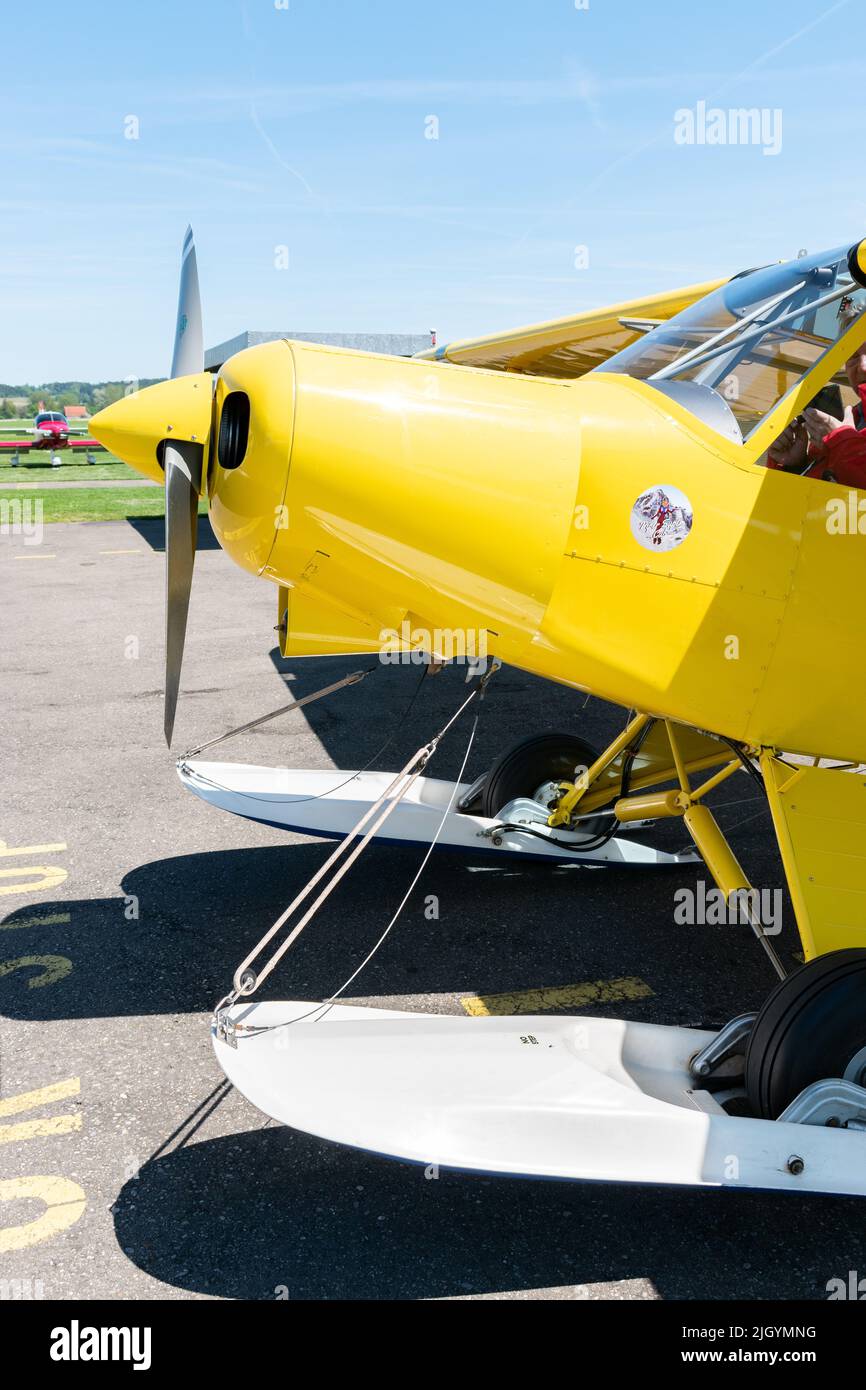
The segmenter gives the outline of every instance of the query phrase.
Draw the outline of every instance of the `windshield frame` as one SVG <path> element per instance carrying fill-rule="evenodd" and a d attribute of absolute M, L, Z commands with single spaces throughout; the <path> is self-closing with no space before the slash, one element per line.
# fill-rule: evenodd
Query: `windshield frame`
<path fill-rule="evenodd" d="M 594 370 L 600 374 L 625 376 L 654 390 L 679 381 L 700 381 L 716 361 L 723 363 L 733 356 L 735 366 L 741 355 L 762 354 L 801 313 L 814 311 L 859 291 L 859 312 L 834 340 L 828 336 L 808 337 L 820 354 L 788 387 L 759 419 L 747 422 L 737 415 L 743 438 L 726 440 L 742 456 L 743 450 L 750 460 L 759 458 L 787 425 L 842 368 L 850 356 L 866 339 L 866 304 L 862 301 L 865 286 L 842 247 L 761 268 L 736 276 L 674 316 L 643 339 L 633 343 Z M 746 282 L 776 271 L 790 278 L 787 286 L 750 305 Z M 722 308 L 736 317 L 713 332 L 701 342 L 702 305 L 707 305 L 703 322 L 712 323 L 714 300 L 720 300 Z M 816 285 L 817 299 L 792 311 L 787 305 L 811 282 Z M 822 288 L 817 277 L 824 268 L 834 268 L 837 275 Z M 730 308 L 727 296 L 734 286 L 743 309 Z M 681 345 L 677 356 L 665 362 L 664 357 L 678 339 Z M 682 405 L 684 414 L 705 425 L 699 415 Z M 807 338 L 793 326 L 785 336 Z M 764 317 L 773 302 L 778 319 Z M 724 400 L 728 398 L 712 380 L 709 385 Z M 626 358 L 621 367 L 615 366 L 618 357 Z M 658 346 L 654 349 L 649 340 L 655 336 Z"/>

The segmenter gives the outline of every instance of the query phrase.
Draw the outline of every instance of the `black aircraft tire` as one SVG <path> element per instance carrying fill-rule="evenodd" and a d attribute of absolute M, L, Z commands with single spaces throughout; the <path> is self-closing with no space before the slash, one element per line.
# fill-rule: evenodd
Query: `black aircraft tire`
<path fill-rule="evenodd" d="M 503 753 L 489 771 L 482 791 L 481 815 L 495 819 L 504 806 L 517 797 L 532 797 L 539 786 L 548 781 L 571 782 L 575 780 L 576 769 L 589 767 L 598 757 L 597 750 L 584 739 L 570 733 L 552 732 L 527 738 Z M 591 817 L 579 827 L 589 841 L 608 837 L 617 824 L 610 815 Z"/>
<path fill-rule="evenodd" d="M 842 1077 L 853 1057 L 866 1046 L 866 948 L 845 948 L 817 957 L 782 980 L 768 997 L 758 1015 L 747 1045 L 745 1080 L 750 1104 L 756 1116 L 774 1119 L 810 1084 L 821 1079 Z"/>

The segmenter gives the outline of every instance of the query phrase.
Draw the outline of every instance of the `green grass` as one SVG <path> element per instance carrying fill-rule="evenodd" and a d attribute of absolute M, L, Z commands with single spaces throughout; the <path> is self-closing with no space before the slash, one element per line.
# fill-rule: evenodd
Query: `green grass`
<path fill-rule="evenodd" d="M 0 454 L 0 482 L 17 486 L 0 488 L 0 500 L 16 498 L 42 501 L 42 515 L 45 523 L 114 520 L 130 517 L 160 517 L 164 515 L 164 493 L 161 487 L 145 486 L 141 475 L 110 453 L 97 450 L 94 465 L 87 464 L 85 455 L 60 450 L 61 466 L 52 468 L 48 453 L 21 454 L 19 466 L 12 468 L 10 454 L 3 450 Z M 115 480 L 129 485 L 115 488 L 54 488 L 52 484 L 65 481 L 86 483 Z M 15 429 L 33 424 L 32 420 L 0 422 L 3 427 L 11 424 Z M 199 514 L 207 514 L 206 501 L 200 501 Z M 0 438 L 10 438 L 4 431 Z"/>
<path fill-rule="evenodd" d="M 30 515 L 33 515 L 32 505 L 38 498 L 42 503 L 42 519 L 47 524 L 54 522 L 75 522 L 116 520 L 131 517 L 160 517 L 164 515 L 164 495 L 162 489 L 154 487 L 133 487 L 113 489 L 24 489 L 0 491 L 0 501 L 18 499 L 31 502 Z M 207 515 L 207 501 L 200 498 L 199 515 Z"/>
<path fill-rule="evenodd" d="M 59 468 L 52 468 L 46 455 L 26 456 L 22 454 L 20 466 L 13 468 L 8 457 L 0 456 L 0 481 L 23 483 L 31 487 L 54 481 L 98 481 L 112 479 L 141 484 L 141 475 L 109 454 L 95 453 L 96 463 L 89 466 L 81 457 L 62 452 L 60 456 L 63 461 Z"/>
<path fill-rule="evenodd" d="M 49 453 L 19 454 L 20 463 L 16 468 L 11 465 L 11 451 L 1 450 L 0 455 L 0 482 L 24 482 L 37 486 L 44 481 L 91 481 L 113 479 L 135 482 L 141 482 L 141 476 L 113 455 L 103 451 L 94 452 L 95 464 L 87 464 L 85 454 L 68 451 L 60 451 L 61 465 L 55 469 L 51 466 Z M 4 434 L 0 439 L 10 438 Z"/>
<path fill-rule="evenodd" d="M 0 455 L 0 482 L 18 486 L 0 488 L 0 500 L 16 498 L 33 502 L 40 498 L 44 523 L 118 520 L 130 517 L 162 517 L 164 513 L 164 493 L 161 487 L 145 485 L 141 475 L 108 452 L 95 452 L 96 463 L 88 465 L 84 455 L 61 451 L 61 466 L 52 468 L 47 453 L 21 454 L 19 466 L 12 467 L 9 454 L 4 451 Z M 116 479 L 128 486 L 113 488 L 56 488 L 52 484 L 65 481 L 86 483 Z M 206 501 L 200 501 L 199 514 L 207 514 Z M 26 425 L 32 421 L 12 422 Z"/>

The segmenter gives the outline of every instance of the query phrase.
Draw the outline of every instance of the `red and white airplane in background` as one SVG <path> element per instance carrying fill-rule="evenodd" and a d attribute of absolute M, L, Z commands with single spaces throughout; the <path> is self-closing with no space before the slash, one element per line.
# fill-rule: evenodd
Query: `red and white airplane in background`
<path fill-rule="evenodd" d="M 58 411 L 42 411 L 35 416 L 34 426 L 19 431 L 33 437 L 26 439 L 0 440 L 0 450 L 13 453 L 12 466 L 19 465 L 21 453 L 40 451 L 51 453 L 51 467 L 61 466 L 60 452 L 67 449 L 74 451 L 86 450 L 88 463 L 94 462 L 93 451 L 103 449 L 98 441 L 90 437 L 79 438 L 63 413 Z"/>

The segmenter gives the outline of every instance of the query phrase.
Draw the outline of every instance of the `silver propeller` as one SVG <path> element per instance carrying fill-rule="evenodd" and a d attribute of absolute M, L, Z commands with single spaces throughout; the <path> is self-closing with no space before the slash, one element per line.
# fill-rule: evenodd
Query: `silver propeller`
<path fill-rule="evenodd" d="M 164 448 L 165 490 L 166 616 L 165 653 L 164 730 L 167 745 L 171 745 L 178 695 L 196 547 L 198 502 L 201 480 L 203 450 L 201 445 L 180 441 L 173 443 L 167 441 Z"/>
<path fill-rule="evenodd" d="M 203 368 L 204 354 L 201 306 L 195 249 L 192 228 L 188 225 L 183 242 L 176 328 L 170 378 L 201 372 Z"/>
<path fill-rule="evenodd" d="M 167 745 L 171 745 L 179 687 L 196 545 L 198 501 L 202 483 L 203 448 L 201 444 L 167 439 L 163 447 L 165 490 L 166 614 L 164 728 Z M 183 243 L 177 318 L 171 370 L 171 378 L 202 372 L 204 361 L 201 307 L 193 233 L 188 226 Z"/>

